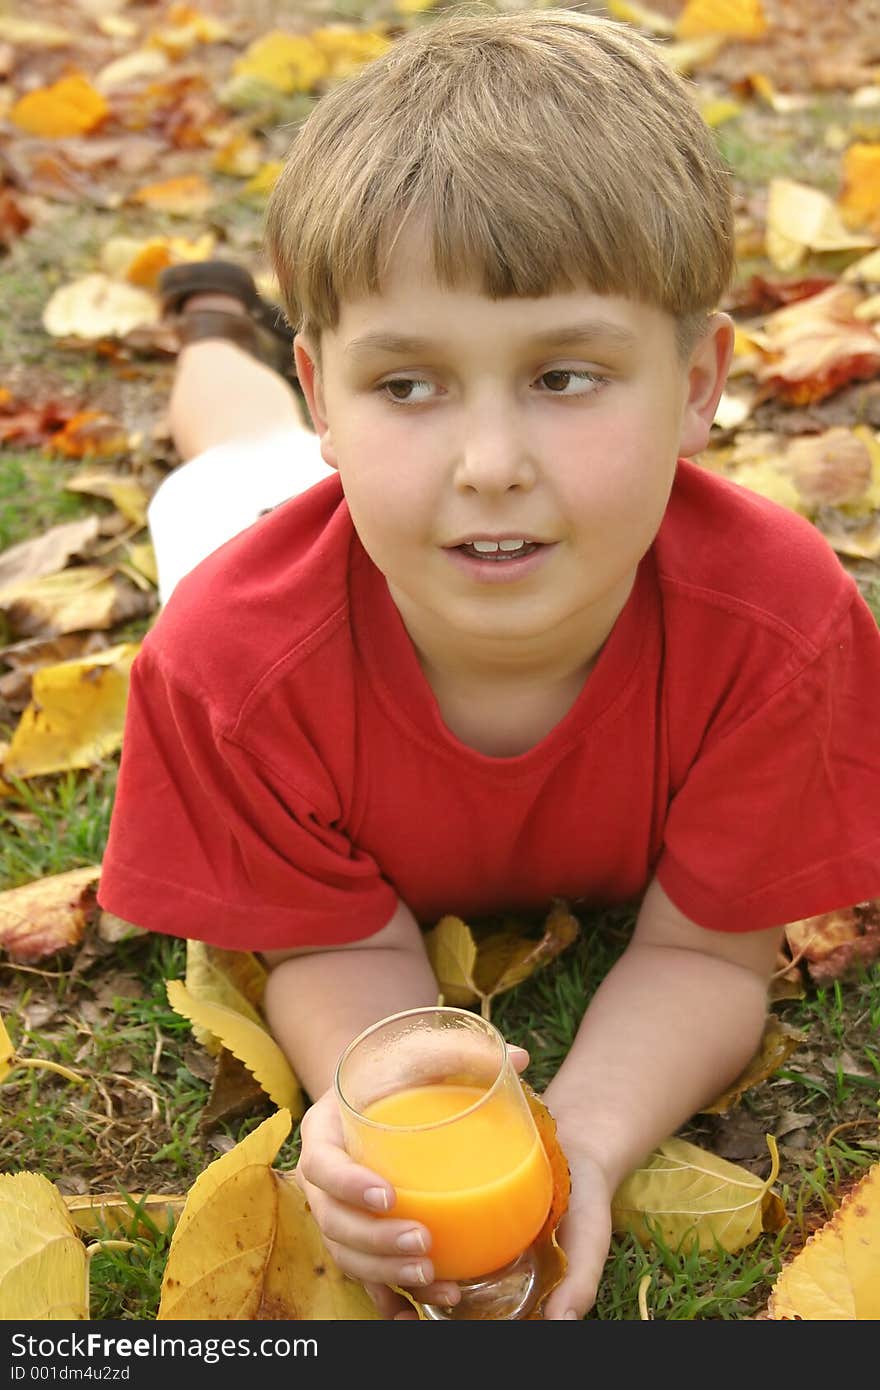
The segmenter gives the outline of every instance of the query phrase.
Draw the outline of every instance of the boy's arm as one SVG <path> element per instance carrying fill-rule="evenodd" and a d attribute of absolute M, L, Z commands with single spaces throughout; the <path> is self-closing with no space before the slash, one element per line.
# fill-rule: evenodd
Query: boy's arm
<path fill-rule="evenodd" d="M 580 1317 L 592 1303 L 607 1253 L 608 1217 L 602 1208 L 622 1181 L 654 1147 L 718 1094 L 741 1072 L 758 1048 L 766 1017 L 768 987 L 784 928 L 737 934 L 708 931 L 689 920 L 673 904 L 655 879 L 646 892 L 631 943 L 592 997 L 570 1051 L 543 1095 L 558 1123 L 560 1140 L 572 1164 L 572 1202 L 561 1239 L 569 1259 L 569 1276 L 549 1300 L 545 1316 L 562 1317 L 569 1307 Z"/>
<path fill-rule="evenodd" d="M 270 972 L 264 996 L 264 1007 L 270 1028 L 308 1094 L 315 1100 L 331 1086 L 336 1063 L 344 1047 L 367 1026 L 392 1013 L 438 1002 L 438 984 L 430 965 L 418 923 L 406 905 L 400 899 L 390 922 L 376 934 L 343 946 L 262 953 Z"/>

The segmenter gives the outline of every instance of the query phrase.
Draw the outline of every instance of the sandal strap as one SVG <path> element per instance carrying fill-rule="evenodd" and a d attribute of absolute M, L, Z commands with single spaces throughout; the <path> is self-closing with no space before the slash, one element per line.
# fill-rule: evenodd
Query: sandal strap
<path fill-rule="evenodd" d="M 255 357 L 261 357 L 259 335 L 255 324 L 248 316 L 217 308 L 205 308 L 187 312 L 180 316 L 177 325 L 180 347 L 208 339 L 220 339 L 230 341 L 243 348 Z"/>
<path fill-rule="evenodd" d="M 262 303 L 252 276 L 245 268 L 230 262 L 209 260 L 196 262 L 185 262 L 166 268 L 159 277 L 159 289 L 164 313 L 171 314 L 179 311 L 189 296 L 201 293 L 224 293 L 235 297 L 251 312 L 259 311 Z"/>

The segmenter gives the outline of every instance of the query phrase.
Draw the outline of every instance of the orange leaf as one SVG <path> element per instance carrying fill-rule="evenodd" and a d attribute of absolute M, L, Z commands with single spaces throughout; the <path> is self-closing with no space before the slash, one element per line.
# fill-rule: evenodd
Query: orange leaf
<path fill-rule="evenodd" d="M 843 169 L 844 186 L 839 202 L 839 206 L 847 221 L 855 225 L 868 225 L 872 231 L 880 235 L 880 143 L 874 144 L 856 143 L 849 148 L 844 156 Z"/>
<path fill-rule="evenodd" d="M 80 459 L 88 456 L 109 457 L 125 453 L 129 446 L 129 437 L 123 427 L 109 415 L 101 411 L 87 410 L 78 413 L 47 442 L 46 452 L 59 453 L 69 458 Z"/>
<path fill-rule="evenodd" d="M 20 963 L 32 963 L 78 943 L 86 926 L 88 915 L 95 902 L 95 887 L 100 875 L 100 866 L 89 866 L 32 882 L 0 894 L 0 948 L 5 949 L 11 960 Z"/>
<path fill-rule="evenodd" d="M 176 215 L 198 215 L 208 210 L 215 201 L 215 193 L 205 179 L 200 174 L 190 174 L 143 187 L 132 194 L 132 201 Z"/>
<path fill-rule="evenodd" d="M 14 124 L 34 135 L 52 138 L 60 138 L 85 134 L 93 130 L 105 120 L 110 109 L 103 96 L 80 74 L 71 74 L 47 88 L 38 89 L 23 96 L 11 109 L 10 118 Z"/>
<path fill-rule="evenodd" d="M 791 404 L 803 405 L 821 400 L 851 381 L 872 378 L 880 371 L 880 336 L 854 314 L 863 297 L 856 288 L 840 284 L 779 310 L 765 321 L 763 335 L 753 335 L 767 354 L 767 360 L 757 368 L 757 376 L 772 392 Z"/>

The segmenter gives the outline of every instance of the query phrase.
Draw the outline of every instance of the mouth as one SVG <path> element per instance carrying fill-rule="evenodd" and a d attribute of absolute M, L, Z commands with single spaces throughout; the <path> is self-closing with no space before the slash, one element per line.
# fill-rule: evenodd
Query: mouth
<path fill-rule="evenodd" d="M 478 561 L 498 564 L 513 563 L 534 553 L 541 548 L 541 543 L 529 541 L 522 541 L 512 545 L 502 542 L 494 549 L 487 548 L 487 544 L 480 542 L 465 542 L 451 548 Z"/>

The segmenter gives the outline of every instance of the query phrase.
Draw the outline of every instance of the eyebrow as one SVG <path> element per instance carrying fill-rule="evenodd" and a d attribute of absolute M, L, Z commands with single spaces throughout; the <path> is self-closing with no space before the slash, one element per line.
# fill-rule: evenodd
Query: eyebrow
<path fill-rule="evenodd" d="M 600 319 L 592 319 L 563 326 L 535 335 L 526 342 L 525 347 L 548 349 L 575 343 L 602 341 L 614 346 L 633 347 L 638 341 L 635 333 L 613 322 Z M 436 351 L 441 346 L 427 338 L 382 331 L 374 331 L 353 339 L 344 350 L 347 355 L 358 355 L 373 352 L 385 352 L 391 354 L 404 354 Z"/>

